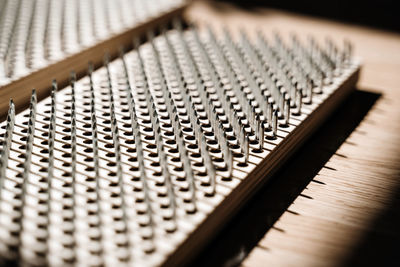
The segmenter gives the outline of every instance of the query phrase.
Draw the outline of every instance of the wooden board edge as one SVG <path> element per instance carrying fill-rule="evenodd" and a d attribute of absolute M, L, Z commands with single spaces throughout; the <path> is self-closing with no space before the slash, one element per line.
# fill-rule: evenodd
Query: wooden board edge
<path fill-rule="evenodd" d="M 88 63 L 92 62 L 95 68 L 102 66 L 105 52 L 110 55 L 110 60 L 114 59 L 118 57 L 121 46 L 126 50 L 131 49 L 134 37 L 141 37 L 150 29 L 155 29 L 159 26 L 167 24 L 175 17 L 180 17 L 189 5 L 191 1 L 187 1 L 182 5 L 155 18 L 125 31 L 86 49 L 34 72 L 22 78 L 12 82 L 0 88 L 0 122 L 6 118 L 9 100 L 12 98 L 15 104 L 18 113 L 28 107 L 32 89 L 35 88 L 37 93 L 38 99 L 40 100 L 46 97 L 50 94 L 52 80 L 56 78 L 59 88 L 62 88 L 69 84 L 70 71 L 74 71 L 79 79 L 87 74 Z"/>
<path fill-rule="evenodd" d="M 183 243 L 168 258 L 163 264 L 162 267 L 179 266 L 184 266 L 200 252 L 207 244 L 240 209 L 247 201 L 252 196 L 276 173 L 279 169 L 308 139 L 345 99 L 354 90 L 359 77 L 361 67 L 359 66 L 336 91 L 331 95 L 304 120 L 301 125 L 294 130 L 291 134 L 291 138 L 286 139 L 279 145 L 280 147 L 276 153 L 272 153 L 260 163 L 261 168 L 255 168 L 253 172 L 248 175 L 252 178 L 243 180 L 215 209 Z"/>

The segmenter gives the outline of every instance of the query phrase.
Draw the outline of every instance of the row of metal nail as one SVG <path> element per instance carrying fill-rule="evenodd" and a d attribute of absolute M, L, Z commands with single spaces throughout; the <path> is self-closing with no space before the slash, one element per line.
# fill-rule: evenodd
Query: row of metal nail
<path fill-rule="evenodd" d="M 276 35 L 272 45 L 260 32 L 255 45 L 243 31 L 237 42 L 226 29 L 222 38 L 217 38 L 212 29 L 200 33 L 197 29 L 184 30 L 177 20 L 172 31 L 163 30 L 160 36 L 148 35 L 149 41 L 142 46 L 135 40 L 135 50 L 124 54 L 114 62 L 104 61 L 105 66 L 96 71 L 89 65 L 88 76 L 78 82 L 72 72 L 70 86 L 62 91 L 57 91 L 57 82 L 53 82 L 51 96 L 39 104 L 33 90 L 30 109 L 16 116 L 12 100 L 7 119 L 2 125 L 0 179 L 1 257 L 42 264 L 56 265 L 78 263 L 94 265 L 144 262 L 158 265 L 186 236 L 234 187 L 237 173 L 252 164 L 251 157 L 261 157 L 267 142 L 276 142 L 279 130 L 285 131 L 293 119 L 302 114 L 302 106 L 313 104 L 313 94 L 324 94 L 324 89 L 350 65 L 351 48 L 347 43 L 342 51 L 329 41 L 327 49 L 322 49 L 313 41 L 306 47 L 294 36 L 290 47 Z"/>
<path fill-rule="evenodd" d="M 97 42 L 128 29 L 181 4 L 182 0 L 160 0 L 154 1 L 132 0 L 106 0 L 102 1 L 82 0 L 34 0 L 8 0 L 2 2 L 2 7 L 0 11 L 0 85 L 5 84 L 13 80 L 28 74 L 34 70 L 41 68 L 68 55 L 75 53 L 84 48 L 93 45 Z"/>

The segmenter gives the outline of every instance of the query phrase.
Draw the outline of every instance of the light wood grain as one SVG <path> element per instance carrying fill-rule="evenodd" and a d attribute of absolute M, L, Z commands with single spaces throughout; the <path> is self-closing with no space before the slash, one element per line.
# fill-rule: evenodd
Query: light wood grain
<path fill-rule="evenodd" d="M 255 12 L 247 12 L 228 5 L 217 5 L 198 1 L 188 12 L 188 17 L 195 22 L 214 24 L 224 23 L 230 28 L 261 29 L 265 32 L 276 29 L 282 33 L 295 32 L 301 36 L 311 34 L 321 40 L 329 35 L 337 40 L 344 38 L 351 40 L 355 47 L 355 55 L 363 60 L 363 69 L 358 87 L 363 90 L 379 92 L 382 96 L 361 123 L 326 164 L 327 168 L 322 168 L 315 178 L 326 184 L 310 183 L 302 194 L 311 198 L 299 196 L 288 209 L 298 214 L 288 212 L 284 213 L 242 264 L 246 266 L 335 266 L 343 264 L 368 231 L 374 231 L 389 238 L 398 233 L 390 220 L 385 222 L 388 227 L 376 228 L 373 223 L 390 204 L 394 195 L 400 186 L 400 81 L 400 35 L 356 26 L 267 9 L 259 9 Z"/>

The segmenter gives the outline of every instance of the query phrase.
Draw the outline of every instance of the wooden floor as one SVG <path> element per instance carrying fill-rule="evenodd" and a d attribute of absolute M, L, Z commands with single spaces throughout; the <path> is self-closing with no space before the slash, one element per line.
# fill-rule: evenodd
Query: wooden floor
<path fill-rule="evenodd" d="M 247 29 L 278 30 L 283 34 L 294 32 L 301 35 L 311 34 L 322 40 L 327 36 L 331 36 L 338 40 L 345 38 L 351 40 L 355 48 L 355 55 L 363 60 L 363 67 L 360 81 L 357 87 L 359 91 L 378 96 L 376 102 L 361 122 L 290 206 L 267 232 L 241 264 L 246 267 L 261 266 L 325 266 L 360 265 L 382 263 L 386 265 L 400 266 L 400 261 L 396 254 L 400 239 L 399 221 L 400 215 L 400 35 L 373 29 L 266 9 L 260 9 L 255 12 L 245 11 L 226 5 L 200 2 L 195 2 L 186 15 L 193 21 L 215 25 L 222 22 L 232 29 L 241 27 Z M 239 259 L 243 259 L 244 255 L 238 255 Z"/>

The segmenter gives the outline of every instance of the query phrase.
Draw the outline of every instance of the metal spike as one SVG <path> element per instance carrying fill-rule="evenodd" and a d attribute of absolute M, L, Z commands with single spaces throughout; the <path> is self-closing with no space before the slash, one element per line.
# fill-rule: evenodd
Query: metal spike
<path fill-rule="evenodd" d="M 216 181 L 216 170 L 211 158 L 211 157 L 207 148 L 207 143 L 205 138 L 203 134 L 201 141 L 201 154 L 204 160 L 204 164 L 206 168 L 209 179 L 209 183 L 211 187 L 210 191 L 205 194 L 208 196 L 213 196 L 215 193 Z"/>
<path fill-rule="evenodd" d="M 302 114 L 301 113 L 303 98 L 302 90 L 300 89 L 296 91 L 296 105 L 295 103 L 296 109 L 295 114 L 298 115 Z"/>
<path fill-rule="evenodd" d="M 93 65 L 89 62 L 88 71 L 90 90 L 91 122 L 92 136 L 92 140 L 94 168 L 96 189 L 96 196 L 97 200 L 96 202 L 97 210 L 97 214 L 101 225 L 102 221 L 101 216 L 98 216 L 102 211 L 102 207 L 99 202 L 102 198 L 100 192 L 100 182 L 99 176 L 100 178 L 99 155 L 98 139 L 97 126 L 97 122 L 95 102 L 95 98 L 93 78 Z M 71 85 L 72 93 L 72 98 L 74 102 L 75 96 L 75 85 L 74 81 Z M 102 233 L 100 233 L 100 240 L 103 238 Z"/>
<path fill-rule="evenodd" d="M 259 149 L 263 149 L 264 147 L 264 140 L 265 136 L 264 138 L 265 132 L 265 125 L 264 121 L 260 120 L 259 119 L 258 126 L 258 133 Z"/>
<path fill-rule="evenodd" d="M 18 254 L 21 255 L 25 246 L 23 244 L 22 236 L 25 230 L 24 228 L 23 219 L 25 216 L 25 210 L 23 207 L 25 206 L 27 195 L 27 186 L 31 183 L 30 178 L 31 164 L 33 141 L 35 128 L 36 116 L 36 106 L 37 102 L 36 91 L 34 88 L 32 91 L 30 107 L 29 114 L 28 127 L 26 143 L 25 155 L 23 164 L 22 179 L 22 189 L 20 194 L 21 202 L 21 210 L 19 214 L 18 219 L 20 225 L 20 229 L 18 237 Z"/>
<path fill-rule="evenodd" d="M 158 143 L 157 141 L 160 161 L 160 166 L 162 167 L 162 171 L 163 175 L 165 178 L 166 185 L 168 193 L 170 207 L 172 211 L 172 215 L 173 225 L 168 228 L 165 230 L 169 233 L 175 232 L 177 228 L 176 217 L 176 203 L 174 190 L 173 185 L 171 179 L 170 173 L 168 169 L 167 155 L 164 152 L 163 141 L 161 135 L 158 135 Z"/>
<path fill-rule="evenodd" d="M 272 130 L 273 138 L 276 138 L 277 134 L 278 126 L 278 111 L 276 108 L 273 112 L 272 125 Z"/>
<path fill-rule="evenodd" d="M 3 141 L 0 160 L 0 198 L 3 186 L 4 181 L 6 176 L 5 176 L 8 163 L 9 154 L 11 145 L 15 121 L 15 107 L 14 103 L 12 99 L 10 99 L 8 113 L 6 121 L 7 121 L 6 128 Z"/>
<path fill-rule="evenodd" d="M 224 154 L 223 154 L 227 171 L 228 173 L 228 178 L 226 179 L 230 180 L 231 178 L 233 167 L 233 154 L 231 150 L 229 148 L 229 143 L 227 140 L 224 147 Z"/>
<path fill-rule="evenodd" d="M 344 57 L 344 58 L 347 64 L 349 62 L 352 56 L 353 50 L 352 43 L 348 40 L 344 40 L 344 50 L 343 52 L 345 56 Z"/>
<path fill-rule="evenodd" d="M 284 106 L 284 126 L 288 126 L 289 125 L 290 115 L 290 101 L 288 97 L 285 101 Z"/>

